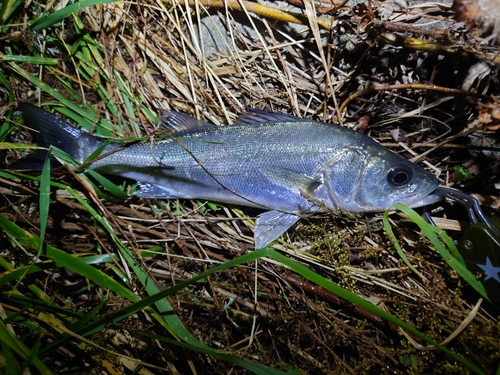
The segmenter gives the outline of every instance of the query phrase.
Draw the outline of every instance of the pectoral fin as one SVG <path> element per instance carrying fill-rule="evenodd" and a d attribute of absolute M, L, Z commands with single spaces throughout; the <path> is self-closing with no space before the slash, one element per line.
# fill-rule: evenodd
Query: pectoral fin
<path fill-rule="evenodd" d="M 278 184 L 288 189 L 288 190 L 296 192 L 298 195 L 301 192 L 313 193 L 323 182 L 320 178 L 312 178 L 296 172 L 284 169 L 271 167 L 262 169 L 263 175 L 267 178 L 273 183 Z"/>
<path fill-rule="evenodd" d="M 297 215 L 284 213 L 277 211 L 268 211 L 258 216 L 256 223 L 254 236 L 256 249 L 260 249 L 265 247 L 278 238 L 295 223 L 300 219 Z"/>

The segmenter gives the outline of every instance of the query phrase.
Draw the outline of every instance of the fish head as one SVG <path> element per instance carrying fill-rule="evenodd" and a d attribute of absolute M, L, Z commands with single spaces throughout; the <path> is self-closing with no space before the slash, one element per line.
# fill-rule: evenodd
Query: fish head
<path fill-rule="evenodd" d="M 327 188 L 327 193 L 333 206 L 351 212 L 380 212 L 394 207 L 397 202 L 414 208 L 434 203 L 442 199 L 439 195 L 432 194 L 439 184 L 438 180 L 428 171 L 375 143 L 372 145 L 364 145 L 364 147 L 346 149 L 343 153 L 327 162 L 323 169 L 323 180 Z"/>

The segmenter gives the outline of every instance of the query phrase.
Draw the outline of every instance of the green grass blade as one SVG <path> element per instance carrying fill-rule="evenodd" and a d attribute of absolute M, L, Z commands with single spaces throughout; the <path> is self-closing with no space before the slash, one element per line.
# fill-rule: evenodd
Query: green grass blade
<path fill-rule="evenodd" d="M 1 2 L 0 15 L 0 21 L 3 26 L 7 20 L 11 15 L 23 2 L 20 0 L 5 0 Z"/>
<path fill-rule="evenodd" d="M 390 211 L 386 211 L 383 216 L 383 222 L 384 228 L 392 243 L 396 249 L 397 252 L 400 257 L 407 266 L 409 268 L 415 273 L 422 278 L 424 278 L 424 276 L 411 264 L 402 250 L 395 235 L 389 222 L 388 216 L 389 212 Z"/>
<path fill-rule="evenodd" d="M 395 208 L 406 214 L 413 222 L 419 226 L 422 231 L 432 244 L 449 266 L 453 269 L 486 300 L 490 301 L 490 300 L 482 283 L 467 269 L 461 256 L 458 252 L 450 237 L 442 230 L 428 223 L 413 210 L 410 208 L 401 204 L 396 204 Z M 444 247 L 442 241 L 448 246 L 448 249 Z"/>
<path fill-rule="evenodd" d="M 125 200 L 129 197 L 127 193 L 121 188 L 102 175 L 94 171 L 95 170 L 88 169 L 86 172 L 102 185 L 104 188 L 112 194 L 118 199 Z"/>
<path fill-rule="evenodd" d="M 57 65 L 59 60 L 56 58 L 50 58 L 33 56 L 13 55 L 6 55 L 0 54 L 0 61 L 5 62 L 10 62 L 8 61 L 14 62 L 27 63 L 37 65 Z"/>
<path fill-rule="evenodd" d="M 14 268 L 2 257 L 0 257 L 0 267 L 4 268 L 6 272 L 0 274 L 0 288 L 4 287 L 5 285 L 14 280 L 21 279 L 24 275 L 33 274 L 46 271 L 56 267 L 54 261 L 48 260 L 31 265 L 26 266 L 22 267 Z M 79 259 L 83 262 L 90 265 L 93 264 L 110 263 L 114 260 L 107 254 L 102 254 L 100 255 L 90 256 Z"/>
<path fill-rule="evenodd" d="M 14 375 L 23 374 L 22 369 L 17 359 L 13 350 L 5 343 L 0 338 L 0 346 L 1 350 L 0 355 L 2 356 L 0 364 L 0 373 L 7 375 Z"/>
<path fill-rule="evenodd" d="M 56 111 L 72 120 L 81 127 L 87 130 L 93 129 L 95 122 L 91 119 L 97 119 L 97 113 L 89 108 L 88 111 L 89 113 L 92 112 L 92 115 L 88 117 L 80 115 L 84 109 L 78 108 L 80 109 L 78 113 L 73 110 L 63 106 L 53 107 Z"/>
<path fill-rule="evenodd" d="M 65 267 L 83 276 L 88 278 L 98 284 L 132 301 L 137 301 L 138 297 L 125 287 L 107 275 L 91 266 L 77 257 L 55 248 L 47 244 L 44 248 L 44 252 L 46 256 L 53 259 L 57 267 Z M 32 249 L 37 250 L 40 245 L 40 239 L 36 236 L 30 235 L 21 228 L 0 214 L 0 227 L 8 234 Z"/>
<path fill-rule="evenodd" d="M 52 374 L 52 371 L 45 365 L 43 361 L 33 354 L 31 350 L 27 348 L 23 342 L 8 329 L 4 322 L 0 319 L 0 341 L 9 347 L 22 358 L 25 360 L 29 360 L 30 363 L 27 363 L 27 365 L 32 364 L 42 374 Z"/>
<path fill-rule="evenodd" d="M 114 137 L 118 134 L 113 130 L 113 125 L 108 121 L 104 119 L 100 119 L 99 123 L 96 124 L 97 120 L 97 112 L 93 109 L 89 108 L 88 111 L 92 111 L 94 114 L 90 117 L 85 116 L 87 109 L 83 109 L 79 107 L 78 111 L 61 106 L 56 108 L 57 111 L 71 119 L 80 126 L 87 130 L 93 129 L 94 134 L 101 136 L 108 137 Z"/>
<path fill-rule="evenodd" d="M 22 279 L 24 275 L 41 272 L 54 267 L 53 261 L 40 262 L 35 264 L 22 267 L 14 268 L 0 256 L 0 266 L 4 268 L 7 272 L 0 274 L 0 288 L 4 287 L 5 285 L 14 280 Z"/>
<path fill-rule="evenodd" d="M 84 318 L 84 314 L 52 304 L 48 304 L 43 301 L 37 300 L 33 298 L 24 296 L 16 293 L 4 292 L 0 294 L 0 298 L 11 303 L 15 303 L 19 306 L 23 306 L 31 308 L 36 309 L 45 313 L 52 313 L 64 316 L 76 318 L 80 319 Z"/>
<path fill-rule="evenodd" d="M 112 3 L 118 0 L 83 0 L 64 7 L 63 8 L 48 15 L 44 15 L 35 20 L 31 21 L 31 30 L 36 31 L 49 27 L 71 15 L 74 11 L 75 12 L 79 11 L 84 8 L 92 5 Z"/>
<path fill-rule="evenodd" d="M 97 122 L 97 114 L 87 109 L 84 109 L 70 101 L 63 95 L 49 85 L 39 79 L 34 75 L 21 68 L 21 67 L 14 62 L 7 62 L 6 66 L 7 65 L 12 68 L 12 70 L 27 80 L 32 84 L 41 90 L 45 92 L 53 97 L 64 106 L 69 108 L 75 112 L 79 114 L 88 120 L 91 124 Z"/>
<path fill-rule="evenodd" d="M 0 150 L 3 149 L 43 149 L 42 147 L 32 146 L 34 145 L 28 144 L 18 143 L 4 142 L 0 142 Z"/>
<path fill-rule="evenodd" d="M 134 130 L 134 136 L 141 136 L 141 131 L 139 125 L 135 119 L 134 108 L 139 108 L 138 104 L 133 102 L 133 95 L 128 88 L 120 75 L 117 71 L 114 71 L 115 76 L 115 80 L 119 89 L 122 94 L 123 101 L 131 122 L 128 126 Z"/>
<path fill-rule="evenodd" d="M 142 332 L 135 332 L 135 333 L 146 336 L 154 340 L 161 341 L 173 345 L 192 350 L 211 356 L 218 358 L 242 367 L 257 374 L 264 375 L 282 375 L 286 374 L 285 372 L 260 364 L 248 361 L 244 359 L 232 356 L 215 351 L 213 349 L 209 349 L 197 347 L 192 347 L 191 345 L 166 338 L 162 336 L 150 334 Z"/>
<path fill-rule="evenodd" d="M 8 104 L 13 103 L 15 99 L 13 91 L 7 79 L 4 75 L 3 69 L 0 69 L 0 86 L 3 86 L 8 92 Z M 7 120 L 7 121 L 3 122 L 0 128 L 0 142 L 3 142 L 7 136 L 11 133 L 15 126 L 13 123 Z M 5 118 L 12 119 L 14 111 L 14 107 L 10 107 L 7 112 Z"/>
<path fill-rule="evenodd" d="M 74 331 L 77 331 L 88 324 L 91 320 L 95 318 L 95 316 L 105 308 L 108 302 L 108 300 L 104 299 L 96 306 L 95 306 L 89 311 L 70 328 Z"/>
<path fill-rule="evenodd" d="M 45 161 L 42 170 L 40 188 L 39 208 L 40 222 L 40 241 L 37 258 L 38 259 L 43 249 L 43 243 L 45 236 L 50 204 L 50 169 L 51 149 L 49 149 L 47 153 Z"/>

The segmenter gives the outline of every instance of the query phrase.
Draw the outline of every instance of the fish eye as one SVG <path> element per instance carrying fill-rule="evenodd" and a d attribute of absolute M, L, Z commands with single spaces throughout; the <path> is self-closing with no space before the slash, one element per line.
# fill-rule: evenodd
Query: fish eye
<path fill-rule="evenodd" d="M 413 172 L 411 167 L 403 163 L 399 163 L 391 167 L 388 173 L 387 177 L 389 182 L 392 186 L 397 188 L 406 185 L 412 178 Z"/>

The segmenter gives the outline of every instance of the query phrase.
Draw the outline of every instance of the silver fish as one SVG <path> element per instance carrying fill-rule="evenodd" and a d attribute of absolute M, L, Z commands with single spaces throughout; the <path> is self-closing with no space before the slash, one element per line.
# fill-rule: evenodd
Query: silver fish
<path fill-rule="evenodd" d="M 256 249 L 265 247 L 280 236 L 303 216 L 327 210 L 344 211 L 355 213 L 385 211 L 399 202 L 414 208 L 436 202 L 440 198 L 432 193 L 438 185 L 437 179 L 424 169 L 393 153 L 365 135 L 346 128 L 287 115 L 250 109 L 239 117 L 236 124 L 229 126 L 215 126 L 176 112 L 162 112 L 162 127 L 171 135 L 157 141 L 136 143 L 92 163 L 90 167 L 102 174 L 115 175 L 138 181 L 138 190 L 133 194 L 143 198 L 211 200 L 231 204 L 261 208 L 266 211 L 257 217 L 254 237 Z M 20 103 L 19 108 L 23 111 L 26 124 L 37 131 L 36 140 L 41 147 L 56 146 L 70 155 L 81 164 L 98 148 L 104 145 L 106 141 L 80 130 L 42 109 L 27 103 Z M 122 146 L 124 143 L 111 143 L 104 147 L 103 154 Z"/>

